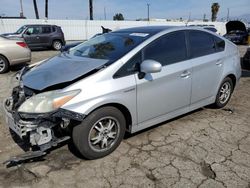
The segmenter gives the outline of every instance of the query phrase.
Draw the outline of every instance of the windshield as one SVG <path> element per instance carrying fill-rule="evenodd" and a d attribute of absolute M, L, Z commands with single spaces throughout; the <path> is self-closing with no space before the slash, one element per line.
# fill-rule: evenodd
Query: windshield
<path fill-rule="evenodd" d="M 135 47 L 145 40 L 149 37 L 149 35 L 144 33 L 145 34 L 138 35 L 138 33 L 108 33 L 93 38 L 71 49 L 70 49 L 69 53 L 72 55 L 77 56 L 90 58 L 97 59 L 103 59 L 108 60 L 109 64 L 117 60 L 130 51 Z"/>
<path fill-rule="evenodd" d="M 21 34 L 26 28 L 26 26 L 23 26 L 17 30 L 16 33 L 17 34 Z"/>

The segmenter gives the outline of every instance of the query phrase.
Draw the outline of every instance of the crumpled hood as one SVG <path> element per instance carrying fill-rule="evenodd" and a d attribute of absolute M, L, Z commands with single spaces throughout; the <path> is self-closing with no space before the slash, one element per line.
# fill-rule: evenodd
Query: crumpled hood
<path fill-rule="evenodd" d="M 0 34 L 3 36 L 7 38 L 17 37 L 21 38 L 21 35 L 20 34 L 12 33 L 3 33 L 5 34 Z"/>
<path fill-rule="evenodd" d="M 109 60 L 95 59 L 87 58 L 74 56 L 67 53 L 62 53 L 47 60 L 31 69 L 22 76 L 23 85 L 31 89 L 35 90 L 40 91 L 44 90 L 49 87 L 60 84 L 70 82 L 78 78 L 83 76 L 88 73 L 105 65 Z"/>

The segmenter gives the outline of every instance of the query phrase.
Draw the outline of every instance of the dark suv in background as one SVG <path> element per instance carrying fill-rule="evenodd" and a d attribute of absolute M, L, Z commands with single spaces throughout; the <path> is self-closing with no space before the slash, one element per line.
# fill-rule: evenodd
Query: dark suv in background
<path fill-rule="evenodd" d="M 25 25 L 20 28 L 14 33 L 10 33 L 2 34 L 4 36 L 8 38 L 23 38 L 31 50 L 32 49 L 46 47 L 51 47 L 56 50 L 60 50 L 65 43 L 64 34 L 61 28 L 61 27 L 54 25 L 39 25 L 35 24 L 37 25 Z"/>

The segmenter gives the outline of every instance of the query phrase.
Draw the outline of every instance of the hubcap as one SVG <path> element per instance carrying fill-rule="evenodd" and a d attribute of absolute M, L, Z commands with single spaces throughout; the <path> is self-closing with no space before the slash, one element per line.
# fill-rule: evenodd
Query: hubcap
<path fill-rule="evenodd" d="M 223 104 L 227 102 L 231 94 L 231 86 L 229 82 L 225 82 L 222 86 L 220 90 L 219 100 L 221 104 Z"/>
<path fill-rule="evenodd" d="M 1 58 L 0 60 L 0 71 L 3 71 L 5 67 L 5 63 Z"/>
<path fill-rule="evenodd" d="M 59 42 L 55 42 L 54 44 L 54 48 L 58 50 L 61 49 L 61 43 Z"/>
<path fill-rule="evenodd" d="M 88 138 L 89 144 L 90 146 L 94 151 L 101 152 L 105 151 L 111 148 L 116 142 L 118 138 L 118 136 L 120 132 L 120 125 L 118 121 L 115 118 L 111 117 L 104 117 L 97 121 L 91 129 Z"/>

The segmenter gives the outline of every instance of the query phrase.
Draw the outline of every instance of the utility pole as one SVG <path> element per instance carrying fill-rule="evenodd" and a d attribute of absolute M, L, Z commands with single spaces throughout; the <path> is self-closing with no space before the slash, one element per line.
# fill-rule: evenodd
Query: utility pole
<path fill-rule="evenodd" d="M 36 18 L 37 19 L 39 19 L 39 15 L 37 5 L 36 0 L 33 0 L 34 7 Z"/>
<path fill-rule="evenodd" d="M 227 21 L 229 21 L 229 8 L 227 8 Z"/>
<path fill-rule="evenodd" d="M 106 7 L 104 5 L 104 20 L 106 20 Z"/>
<path fill-rule="evenodd" d="M 22 0 L 20 0 L 21 11 L 20 12 L 20 17 L 23 18 L 24 16 L 23 7 Z"/>
<path fill-rule="evenodd" d="M 147 3 L 147 20 L 150 21 L 149 13 L 149 9 L 150 5 L 151 4 Z"/>
<path fill-rule="evenodd" d="M 189 12 L 188 22 L 191 21 L 191 12 Z"/>
<path fill-rule="evenodd" d="M 48 0 L 45 0 L 45 18 L 48 19 Z"/>
<path fill-rule="evenodd" d="M 93 0 L 89 0 L 89 8 L 90 20 L 93 20 Z"/>
<path fill-rule="evenodd" d="M 204 14 L 203 17 L 203 22 L 207 21 L 206 20 L 206 14 Z"/>

